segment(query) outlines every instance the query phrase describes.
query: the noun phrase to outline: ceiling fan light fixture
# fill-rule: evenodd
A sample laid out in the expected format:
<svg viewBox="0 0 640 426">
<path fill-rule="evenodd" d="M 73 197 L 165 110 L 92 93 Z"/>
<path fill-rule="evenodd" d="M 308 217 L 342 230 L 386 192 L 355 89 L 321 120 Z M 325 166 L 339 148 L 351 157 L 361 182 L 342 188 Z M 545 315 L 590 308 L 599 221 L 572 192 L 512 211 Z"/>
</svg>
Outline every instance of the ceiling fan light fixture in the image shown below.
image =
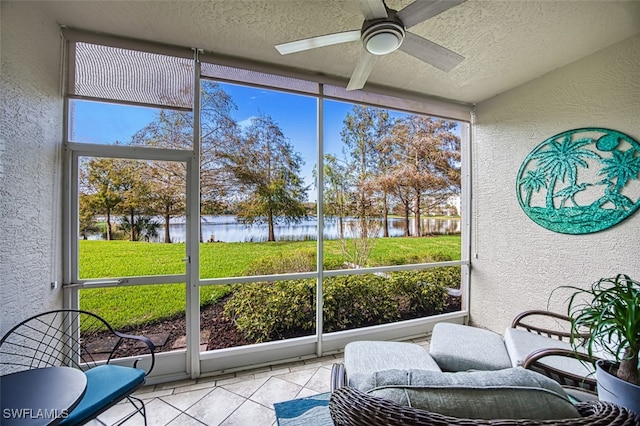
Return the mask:
<svg viewBox="0 0 640 426">
<path fill-rule="evenodd" d="M 378 25 L 372 25 L 364 31 L 362 37 L 365 49 L 370 53 L 374 55 L 386 55 L 398 49 L 402 43 L 405 34 L 404 30 L 401 26 L 391 22 L 385 22 Z"/>
</svg>

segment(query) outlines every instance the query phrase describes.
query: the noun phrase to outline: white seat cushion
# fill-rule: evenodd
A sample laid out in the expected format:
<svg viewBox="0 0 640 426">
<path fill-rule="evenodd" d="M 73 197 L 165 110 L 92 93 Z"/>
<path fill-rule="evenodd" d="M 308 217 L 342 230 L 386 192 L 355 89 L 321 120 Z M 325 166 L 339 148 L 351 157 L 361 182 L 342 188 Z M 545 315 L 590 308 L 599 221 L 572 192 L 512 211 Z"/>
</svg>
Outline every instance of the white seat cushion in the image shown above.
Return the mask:
<svg viewBox="0 0 640 426">
<path fill-rule="evenodd" d="M 446 323 L 438 323 L 434 327 L 430 345 L 430 354 L 444 371 L 491 370 L 498 370 L 513 367 L 501 336 L 497 333 L 487 330 L 458 324 Z"/>
<path fill-rule="evenodd" d="M 369 375 L 379 371 L 394 369 L 403 370 L 415 369 L 437 371 L 441 371 L 438 365 L 424 348 L 417 344 L 401 342 L 375 341 L 358 341 L 349 343 L 345 346 L 344 359 L 345 368 L 349 379 L 349 384 L 351 384 L 351 378 L 362 374 Z"/>
<path fill-rule="evenodd" d="M 547 348 L 556 348 L 572 350 L 571 344 L 567 342 L 543 336 L 520 329 L 508 328 L 505 332 L 505 344 L 513 366 L 522 366 L 524 359 L 531 353 L 537 350 Z M 589 364 L 586 365 L 576 359 L 559 356 L 549 356 L 538 361 L 553 368 L 572 373 L 579 376 L 586 377 L 594 373 L 593 367 Z"/>
</svg>

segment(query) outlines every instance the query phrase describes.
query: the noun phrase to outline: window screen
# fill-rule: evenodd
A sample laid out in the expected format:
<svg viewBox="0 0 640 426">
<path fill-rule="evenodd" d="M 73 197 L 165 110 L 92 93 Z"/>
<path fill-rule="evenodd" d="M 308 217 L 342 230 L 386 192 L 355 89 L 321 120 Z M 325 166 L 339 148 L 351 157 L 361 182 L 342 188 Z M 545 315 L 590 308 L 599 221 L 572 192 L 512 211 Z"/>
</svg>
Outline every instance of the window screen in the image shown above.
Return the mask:
<svg viewBox="0 0 640 426">
<path fill-rule="evenodd" d="M 71 50 L 75 60 L 68 89 L 71 96 L 95 99 L 101 99 L 138 104 L 184 109 L 192 109 L 193 96 L 194 63 L 192 59 L 169 56 L 160 54 L 81 42 L 76 42 Z"/>
<path fill-rule="evenodd" d="M 249 70 L 222 65 L 203 62 L 201 66 L 201 76 L 206 77 L 258 85 L 291 90 L 305 93 L 314 94 L 318 94 L 318 84 L 314 82 L 310 81 Z"/>
</svg>

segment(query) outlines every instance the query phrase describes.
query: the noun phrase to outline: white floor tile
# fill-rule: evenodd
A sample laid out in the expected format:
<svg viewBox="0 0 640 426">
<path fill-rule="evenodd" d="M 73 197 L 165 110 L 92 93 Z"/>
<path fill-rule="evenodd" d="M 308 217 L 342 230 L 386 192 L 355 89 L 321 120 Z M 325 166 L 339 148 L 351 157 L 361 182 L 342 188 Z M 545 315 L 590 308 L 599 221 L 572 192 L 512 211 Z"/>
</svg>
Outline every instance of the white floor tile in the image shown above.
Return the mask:
<svg viewBox="0 0 640 426">
<path fill-rule="evenodd" d="M 147 426 L 164 426 L 183 413 L 181 411 L 159 399 L 155 399 L 146 404 L 147 422 Z M 144 425 L 144 423 L 141 416 L 136 416 L 142 422 L 138 424 Z M 127 421 L 127 426 L 130 424 Z"/>
<path fill-rule="evenodd" d="M 305 387 L 315 390 L 319 393 L 331 391 L 330 390 L 331 371 L 330 368 L 323 367 L 318 369 L 312 377 L 307 383 Z"/>
<path fill-rule="evenodd" d="M 220 386 L 225 389 L 237 394 L 245 398 L 249 398 L 263 385 L 267 382 L 268 378 L 266 377 L 257 379 L 247 380 L 235 383 Z"/>
<path fill-rule="evenodd" d="M 181 411 L 185 411 L 201 399 L 210 392 L 213 390 L 211 389 L 205 389 L 201 390 L 187 392 L 183 392 L 167 396 L 161 397 L 160 399 Z"/>
<path fill-rule="evenodd" d="M 202 423 L 186 414 L 183 413 L 168 424 L 168 426 L 201 426 L 205 424 L 203 423 Z"/>
<path fill-rule="evenodd" d="M 221 425 L 228 426 L 246 426 L 250 425 L 261 426 L 268 426 L 274 423 L 275 419 L 275 412 L 261 405 L 250 400 L 248 400 L 244 403 L 225 420 Z"/>
<path fill-rule="evenodd" d="M 228 416 L 245 402 L 245 398 L 219 387 L 217 387 L 210 392 L 187 410 L 186 413 L 198 420 L 210 426 L 217 426 L 228 417 Z"/>
<path fill-rule="evenodd" d="M 271 409 L 274 403 L 294 399 L 302 388 L 301 386 L 276 377 L 271 377 L 268 381 L 253 394 L 249 399 Z"/>
<path fill-rule="evenodd" d="M 315 369 L 305 369 L 307 370 L 302 370 L 276 376 L 277 377 L 282 379 L 296 384 L 301 386 L 305 386 L 306 384 L 311 378 L 315 373 Z"/>
</svg>

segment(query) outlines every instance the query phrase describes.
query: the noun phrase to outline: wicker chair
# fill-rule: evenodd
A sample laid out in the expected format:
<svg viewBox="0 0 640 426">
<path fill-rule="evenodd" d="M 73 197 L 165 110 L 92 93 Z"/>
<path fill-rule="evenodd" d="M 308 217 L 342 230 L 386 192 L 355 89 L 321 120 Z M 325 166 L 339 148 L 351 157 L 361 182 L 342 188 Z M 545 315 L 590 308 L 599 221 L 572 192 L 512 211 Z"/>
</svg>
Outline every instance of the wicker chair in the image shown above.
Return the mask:
<svg viewBox="0 0 640 426">
<path fill-rule="evenodd" d="M 625 426 L 640 426 L 640 416 L 626 409 L 611 403 L 593 400 L 577 403 L 575 406 L 581 417 L 558 420 L 504 419 L 496 419 L 488 420 L 451 417 L 437 413 L 398 404 L 392 401 L 370 395 L 347 385 L 348 381 L 347 372 L 343 363 L 337 363 L 332 366 L 331 379 L 331 395 L 329 405 L 331 416 L 336 426 L 385 426 L 392 425 L 402 426 L 425 425 L 441 426 L 450 425 L 524 426 L 545 425 L 569 426 L 573 425 L 582 426 L 598 426 L 602 425 Z M 544 356 L 541 350 L 539 354 L 531 354 L 531 361 Z M 553 352 L 554 356 L 561 352 Z M 534 365 L 533 361 L 527 365 Z"/>
<path fill-rule="evenodd" d="M 410 426 L 421 425 L 444 426 L 448 425 L 489 426 L 527 426 L 542 425 L 573 426 L 640 426 L 640 417 L 625 409 L 610 403 L 595 401 L 576 404 L 576 408 L 582 417 L 559 420 L 548 420 L 502 419 L 490 420 L 457 418 L 397 404 L 391 401 L 369 395 L 351 387 L 340 387 L 332 393 L 329 404 L 329 409 L 335 426 Z"/>
<path fill-rule="evenodd" d="M 146 426 L 146 415 L 144 402 L 131 394 L 145 383 L 145 378 L 153 369 L 155 361 L 155 346 L 148 338 L 123 334 L 116 331 L 102 318 L 92 313 L 79 310 L 55 310 L 36 315 L 27 319 L 10 329 L 0 340 L 0 371 L 2 375 L 25 370 L 57 366 L 73 367 L 84 371 L 87 377 L 87 390 L 80 402 L 59 424 L 64 425 L 74 425 L 83 424 L 96 417 L 123 399 L 127 399 L 133 406 L 135 410 L 116 424 L 122 424 L 137 413 L 142 414 Z M 91 347 L 85 337 L 106 332 L 110 337 L 102 348 Z M 119 360 L 118 364 L 130 364 L 126 366 L 112 364 L 114 358 L 120 358 L 131 352 L 147 355 L 142 363 L 142 356 Z M 144 368 L 138 368 L 138 364 L 145 364 Z"/>
<path fill-rule="evenodd" d="M 523 361 L 523 367 L 540 373 L 555 380 L 564 386 L 584 389 L 595 393 L 597 389 L 597 382 L 593 376 L 581 376 L 554 367 L 544 361 L 552 357 L 563 357 L 576 359 L 585 364 L 594 364 L 600 358 L 590 357 L 587 353 L 552 347 L 539 349 L 530 353 Z M 565 315 L 549 311 L 535 310 L 530 310 L 521 313 L 515 317 L 510 328 L 520 329 L 556 340 L 570 342 L 571 337 L 570 328 L 570 318 Z M 553 319 L 564 326 L 557 329 L 550 329 L 539 325 L 540 319 Z"/>
</svg>

